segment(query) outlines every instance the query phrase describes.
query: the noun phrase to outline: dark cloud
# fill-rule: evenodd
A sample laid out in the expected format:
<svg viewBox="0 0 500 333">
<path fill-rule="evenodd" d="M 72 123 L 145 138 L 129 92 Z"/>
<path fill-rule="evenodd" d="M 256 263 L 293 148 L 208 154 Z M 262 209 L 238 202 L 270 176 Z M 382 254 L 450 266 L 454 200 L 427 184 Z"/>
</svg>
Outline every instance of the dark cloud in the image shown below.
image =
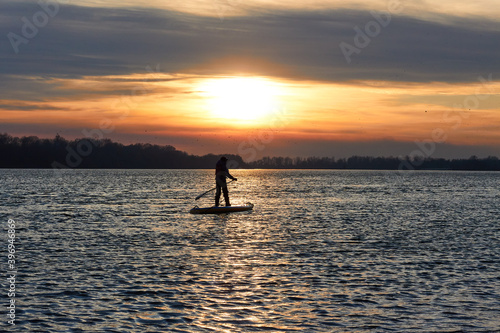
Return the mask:
<svg viewBox="0 0 500 333">
<path fill-rule="evenodd" d="M 368 12 L 359 10 L 301 11 L 261 11 L 252 16 L 217 18 L 203 17 L 164 10 L 147 8 L 133 9 L 80 7 L 61 4 L 58 13 L 48 21 L 28 43 L 19 45 L 19 54 L 15 53 L 7 36 L 10 31 L 22 36 L 22 16 L 31 20 L 41 8 L 34 2 L 4 1 L 0 4 L 2 37 L 0 42 L 2 62 L 0 72 L 4 79 L 6 74 L 78 77 L 88 75 L 144 73 L 146 65 L 161 64 L 162 71 L 171 73 L 186 71 L 229 57 L 241 59 L 240 67 L 255 74 L 269 75 L 269 66 L 262 63 L 280 65 L 284 70 L 274 74 L 296 79 L 312 79 L 333 81 L 368 80 L 473 82 L 480 75 L 499 72 L 500 43 L 500 25 L 497 21 L 486 25 L 483 18 L 463 20 L 459 26 L 456 19 L 449 19 L 447 24 L 419 20 L 411 17 L 393 16 L 390 23 L 371 39 L 369 43 L 351 56 L 351 63 L 347 63 L 339 46 L 342 42 L 355 46 L 356 26 L 362 29 L 375 18 Z M 221 68 L 216 66 L 212 68 L 203 67 L 205 74 L 218 74 Z"/>
<path fill-rule="evenodd" d="M 47 105 L 38 105 L 22 103 L 0 103 L 0 109 L 12 111 L 38 111 L 42 110 L 59 111 L 67 111 L 67 108 L 61 108 L 53 106 Z"/>
</svg>

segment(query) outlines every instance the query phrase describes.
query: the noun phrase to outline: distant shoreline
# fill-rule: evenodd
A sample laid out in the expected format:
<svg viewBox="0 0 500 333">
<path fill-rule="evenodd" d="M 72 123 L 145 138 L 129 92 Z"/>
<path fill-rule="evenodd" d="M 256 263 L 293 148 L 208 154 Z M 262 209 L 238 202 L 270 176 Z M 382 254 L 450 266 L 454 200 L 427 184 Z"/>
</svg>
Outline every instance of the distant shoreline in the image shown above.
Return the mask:
<svg viewBox="0 0 500 333">
<path fill-rule="evenodd" d="M 450 172 L 468 172 L 472 171 L 483 172 L 499 172 L 500 170 L 476 169 L 421 169 L 411 170 L 383 169 L 356 169 L 312 168 L 241 168 L 230 169 L 232 170 L 251 171 L 256 171 L 260 170 L 267 171 L 397 171 L 406 173 L 417 172 L 435 171 Z M 199 170 L 212 171 L 214 168 L 68 168 L 63 170 L 71 171 L 86 170 L 127 170 L 136 171 L 145 170 L 143 171 L 158 170 L 173 171 L 177 170 L 181 171 L 186 170 Z M 18 167 L 14 168 L 8 167 L 0 167 L 0 170 L 54 170 L 54 168 L 50 168 Z"/>
<path fill-rule="evenodd" d="M 412 172 L 433 171 L 454 171 L 458 172 L 463 171 L 494 172 L 498 172 L 500 170 L 478 169 L 422 169 L 408 170 L 386 169 L 356 169 L 312 168 L 234 168 L 233 170 L 249 170 L 280 171 L 398 171 L 408 173 Z M 179 170 L 208 170 L 212 171 L 213 168 L 67 168 L 61 170 L 138 170 L 136 171 L 142 170 L 146 171 L 151 170 L 172 170 L 170 171 Z M 0 170 L 54 170 L 54 168 L 44 168 L 22 167 L 13 168 L 7 167 L 0 167 Z"/>
<path fill-rule="evenodd" d="M 52 139 L 43 139 L 33 136 L 19 138 L 0 133 L 0 169 L 159 169 L 212 169 L 221 155 L 209 154 L 201 156 L 191 155 L 168 145 L 137 144 L 125 145 L 106 139 L 78 139 L 70 141 L 63 138 L 58 135 Z M 280 170 L 284 169 L 305 170 L 410 170 L 477 171 L 500 171 L 500 159 L 495 156 L 480 158 L 475 156 L 465 159 L 450 159 L 414 156 L 392 157 L 353 156 L 348 158 L 320 157 L 266 157 L 253 161 L 244 161 L 241 156 L 232 154 L 225 154 L 229 161 L 227 166 L 231 169 L 259 169 Z"/>
</svg>

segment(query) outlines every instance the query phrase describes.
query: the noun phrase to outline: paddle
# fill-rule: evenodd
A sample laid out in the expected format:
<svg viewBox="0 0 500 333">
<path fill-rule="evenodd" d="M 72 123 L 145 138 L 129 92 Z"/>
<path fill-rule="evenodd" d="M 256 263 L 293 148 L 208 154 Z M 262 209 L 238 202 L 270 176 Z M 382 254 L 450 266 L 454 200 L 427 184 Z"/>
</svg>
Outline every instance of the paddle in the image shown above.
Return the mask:
<svg viewBox="0 0 500 333">
<path fill-rule="evenodd" d="M 216 189 L 216 187 L 213 188 L 203 193 L 195 198 L 195 200 L 198 200 L 199 199 L 208 193 Z M 231 180 L 231 181 L 226 184 L 228 184 L 236 180 Z"/>
</svg>

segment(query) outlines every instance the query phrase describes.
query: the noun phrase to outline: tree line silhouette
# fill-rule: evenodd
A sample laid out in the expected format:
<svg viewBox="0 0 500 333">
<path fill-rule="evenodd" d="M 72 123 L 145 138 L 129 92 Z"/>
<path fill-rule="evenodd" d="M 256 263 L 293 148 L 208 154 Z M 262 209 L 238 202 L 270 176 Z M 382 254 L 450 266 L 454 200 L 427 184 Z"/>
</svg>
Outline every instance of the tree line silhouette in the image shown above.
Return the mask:
<svg viewBox="0 0 500 333">
<path fill-rule="evenodd" d="M 381 157 L 354 156 L 347 158 L 342 158 L 338 159 L 325 157 L 292 158 L 288 157 L 265 157 L 255 162 L 249 163 L 249 167 L 253 168 L 272 169 L 359 169 L 382 170 L 472 170 L 495 171 L 500 171 L 500 161 L 496 156 L 491 156 L 481 159 L 475 156 L 465 159 L 423 158 L 406 156 L 401 158 L 399 157 Z"/>
<path fill-rule="evenodd" d="M 67 140 L 58 135 L 51 139 L 45 139 L 34 136 L 14 137 L 7 134 L 0 134 L 0 168 L 83 168 L 94 169 L 98 168 L 135 169 L 212 169 L 220 156 L 212 154 L 200 156 L 188 154 L 169 145 L 136 144 L 126 145 L 106 139 L 86 139 Z M 320 157 L 297 158 L 285 157 L 264 157 L 259 160 L 251 162 L 244 162 L 240 156 L 228 154 L 229 168 L 295 169 L 336 169 L 417 170 L 489 170 L 500 171 L 500 160 L 494 156 L 483 158 L 471 157 L 467 159 L 423 158 L 413 157 L 373 157 L 353 156 L 348 158 Z"/>
</svg>

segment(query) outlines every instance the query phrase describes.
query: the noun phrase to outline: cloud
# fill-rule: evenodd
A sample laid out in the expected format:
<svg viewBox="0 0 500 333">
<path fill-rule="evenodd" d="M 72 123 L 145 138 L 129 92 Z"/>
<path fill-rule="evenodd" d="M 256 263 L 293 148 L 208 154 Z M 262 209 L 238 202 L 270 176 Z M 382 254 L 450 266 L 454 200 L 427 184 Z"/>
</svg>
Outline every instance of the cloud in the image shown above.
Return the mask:
<svg viewBox="0 0 500 333">
<path fill-rule="evenodd" d="M 55 111 L 64 111 L 68 109 L 66 108 L 62 108 L 47 104 L 35 104 L 13 101 L 12 102 L 6 101 L 1 101 L 0 99 L 0 109 L 12 111 L 38 111 L 42 110 L 44 111 L 48 110 Z"/>
<path fill-rule="evenodd" d="M 240 65 L 233 61 L 233 70 L 247 71 L 253 74 L 269 75 L 269 64 L 274 64 L 283 70 L 271 72 L 289 78 L 333 81 L 366 80 L 382 80 L 428 82 L 434 81 L 465 82 L 476 80 L 477 76 L 499 72 L 500 40 L 500 23 L 491 21 L 488 29 L 481 29 L 485 24 L 482 18 L 464 20 L 462 25 L 455 24 L 456 20 L 451 18 L 445 23 L 426 21 L 404 16 L 392 16 L 389 25 L 381 28 L 379 34 L 371 38 L 368 45 L 352 56 L 349 65 L 339 46 L 342 42 L 355 46 L 356 26 L 363 30 L 369 22 L 376 22 L 368 11 L 350 9 L 322 10 L 261 10 L 254 16 L 227 17 L 222 21 L 217 17 L 209 17 L 152 8 L 104 8 L 61 5 L 59 12 L 26 44 L 19 44 L 19 53 L 15 54 L 6 36 L 0 41 L 2 62 L 0 73 L 2 80 L 7 75 L 53 76 L 78 77 L 93 75 L 124 75 L 143 72 L 146 65 L 159 63 L 164 71 L 171 73 L 186 72 L 202 67 L 207 74 L 216 75 L 225 70 L 219 66 L 208 66 L 226 58 L 240 59 Z M 4 1 L 0 6 L 3 17 L 10 17 L 0 23 L 3 37 L 10 31 L 22 36 L 22 17 L 31 18 L 41 8 L 32 2 Z"/>
<path fill-rule="evenodd" d="M 176 83 L 192 79 L 192 76 L 176 76 L 163 74 L 152 69 L 149 73 L 118 76 L 83 76 L 79 77 L 71 76 L 52 77 L 47 75 L 41 76 L 3 75 L 4 80 L 0 80 L 0 89 L 3 93 L 3 95 L 14 101 L 36 101 L 53 102 L 57 100 L 80 100 L 103 97 L 120 98 L 123 96 L 143 96 L 156 94 L 171 95 L 185 93 L 184 89 L 174 86 Z M 0 108 L 11 109 L 14 104 L 0 106 Z M 168 85 L 165 83 L 173 83 Z"/>
</svg>

